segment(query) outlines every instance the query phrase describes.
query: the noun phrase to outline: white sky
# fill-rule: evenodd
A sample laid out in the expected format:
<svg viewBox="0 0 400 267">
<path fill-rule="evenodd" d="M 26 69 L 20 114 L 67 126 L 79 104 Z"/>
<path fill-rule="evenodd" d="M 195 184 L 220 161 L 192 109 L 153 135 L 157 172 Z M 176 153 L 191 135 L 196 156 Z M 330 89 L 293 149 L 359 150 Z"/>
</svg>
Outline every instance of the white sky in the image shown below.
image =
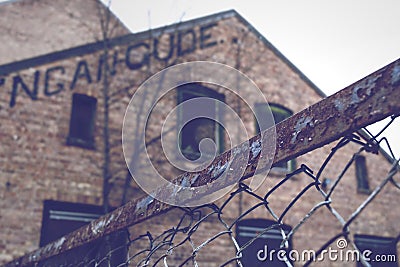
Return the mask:
<svg viewBox="0 0 400 267">
<path fill-rule="evenodd" d="M 212 0 L 150 0 L 146 1 L 132 0 L 111 0 L 111 9 L 132 32 L 138 32 L 219 12 L 231 9 L 235 9 L 247 20 L 328 96 L 399 58 L 400 54 L 400 0 L 266 0 L 262 1 L 248 0 L 244 1 Z M 400 118 L 387 130 L 387 135 L 390 139 L 390 143 L 394 148 L 396 157 L 400 157 Z M 107 3 L 110 0 L 101 0 Z"/>
<path fill-rule="evenodd" d="M 111 0 L 112 9 L 132 32 L 142 31 L 184 20 L 192 19 L 230 9 L 235 9 L 259 31 L 308 77 L 321 89 L 329 95 L 395 60 L 400 57 L 400 0 L 273 0 L 259 1 L 249 0 L 243 1 L 211 0 L 151 0 L 147 1 L 129 0 Z"/>
</svg>

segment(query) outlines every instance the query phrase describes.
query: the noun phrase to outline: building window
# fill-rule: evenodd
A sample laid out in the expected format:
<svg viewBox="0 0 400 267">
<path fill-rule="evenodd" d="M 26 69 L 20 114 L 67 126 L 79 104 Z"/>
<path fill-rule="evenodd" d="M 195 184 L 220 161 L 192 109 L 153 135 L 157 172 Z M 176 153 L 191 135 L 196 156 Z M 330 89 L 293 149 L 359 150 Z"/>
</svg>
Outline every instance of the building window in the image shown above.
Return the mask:
<svg viewBox="0 0 400 267">
<path fill-rule="evenodd" d="M 199 145 L 201 140 L 205 138 L 211 138 L 217 147 L 217 153 L 220 153 L 224 151 L 223 127 L 217 122 L 222 120 L 220 105 L 217 101 L 213 101 L 211 106 L 209 102 L 206 108 L 210 118 L 201 117 L 190 120 L 195 115 L 190 105 L 184 105 L 180 106 L 178 118 L 179 140 L 180 150 L 185 157 L 192 160 L 198 159 L 200 155 Z M 178 105 L 193 98 L 203 97 L 215 99 L 224 102 L 225 96 L 216 92 L 197 83 L 191 83 L 178 87 Z M 213 150 L 215 148 L 210 148 L 210 155 Z"/>
<path fill-rule="evenodd" d="M 256 134 L 260 133 L 260 129 L 267 129 L 272 124 L 266 119 L 269 117 L 267 111 L 268 113 L 268 106 L 271 111 L 276 125 L 280 122 L 293 115 L 292 111 L 280 105 L 276 104 L 256 103 L 254 108 L 255 114 L 258 119 L 259 120 L 255 120 Z M 281 172 L 285 172 L 285 173 L 293 171 L 296 167 L 295 160 L 291 160 L 286 162 L 282 162 L 278 164 L 274 164 L 272 171 Z"/>
<path fill-rule="evenodd" d="M 364 156 L 356 155 L 355 160 L 355 167 L 357 183 L 357 189 L 359 193 L 364 193 L 369 195 L 370 191 L 368 180 L 368 176 L 366 164 L 366 159 Z"/>
<path fill-rule="evenodd" d="M 291 231 L 291 227 L 287 225 L 281 225 L 280 228 L 274 228 L 269 230 L 253 241 L 247 248 L 243 250 L 241 261 L 244 267 L 257 266 L 287 266 L 285 262 L 278 259 L 277 253 L 268 254 L 273 250 L 277 252 L 281 250 L 285 250 L 287 256 L 292 248 L 292 242 L 290 238 L 284 248 L 280 248 L 283 239 L 281 229 L 286 235 Z M 239 246 L 243 246 L 248 242 L 270 226 L 277 224 L 277 222 L 264 219 L 246 219 L 238 222 L 236 228 L 236 235 Z"/>
<path fill-rule="evenodd" d="M 94 148 L 94 130 L 96 109 L 97 99 L 93 97 L 87 95 L 75 93 L 73 94 L 71 114 L 69 130 L 69 135 L 67 139 L 67 145 L 79 146 L 80 147 L 92 149 Z"/>
<path fill-rule="evenodd" d="M 43 246 L 58 239 L 67 234 L 81 227 L 98 218 L 102 215 L 102 207 L 93 205 L 73 203 L 64 202 L 49 200 L 45 200 L 44 205 L 42 219 L 42 225 L 40 242 L 40 246 Z"/>
<path fill-rule="evenodd" d="M 397 239 L 395 238 L 383 237 L 367 235 L 355 235 L 354 240 L 357 247 L 361 252 L 368 250 L 372 252 L 371 254 L 367 254 L 368 258 L 370 259 L 369 263 L 372 266 L 379 266 L 398 267 L 396 244 L 397 246 Z M 363 266 L 361 262 L 357 262 L 357 266 Z"/>
<path fill-rule="evenodd" d="M 88 204 L 64 202 L 51 200 L 45 200 L 44 205 L 42 219 L 42 226 L 40 240 L 40 247 L 44 246 L 84 226 L 103 215 L 103 207 Z M 104 246 L 105 240 L 100 238 L 92 242 L 78 247 L 64 255 L 68 260 L 71 266 L 76 266 L 84 261 L 88 259 L 93 259 L 97 257 L 109 257 L 112 266 L 119 266 L 126 261 L 127 255 L 126 246 L 127 238 L 125 230 L 120 232 L 116 232 L 107 236 L 107 244 L 111 246 L 111 249 Z M 56 257 L 46 261 L 47 266 L 59 266 L 60 261 Z M 84 265 L 90 267 L 95 266 L 94 262 Z M 112 251 L 111 256 L 109 251 Z"/>
</svg>

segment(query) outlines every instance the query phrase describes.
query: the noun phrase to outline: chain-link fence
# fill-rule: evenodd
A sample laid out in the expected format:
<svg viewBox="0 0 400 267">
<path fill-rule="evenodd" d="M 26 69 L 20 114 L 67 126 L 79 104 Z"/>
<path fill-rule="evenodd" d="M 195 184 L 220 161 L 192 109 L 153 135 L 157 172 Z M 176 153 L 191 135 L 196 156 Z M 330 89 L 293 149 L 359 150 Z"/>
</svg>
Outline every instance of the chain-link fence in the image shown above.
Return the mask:
<svg viewBox="0 0 400 267">
<path fill-rule="evenodd" d="M 392 151 L 391 144 L 385 137 L 385 131 L 395 123 L 400 110 L 399 101 L 399 62 L 395 62 L 338 93 L 297 114 L 277 125 L 278 143 L 274 165 L 290 160 L 296 160 L 298 168 L 281 178 L 274 176 L 274 169 L 263 185 L 255 191 L 250 189 L 247 178 L 253 177 L 255 168 L 261 161 L 252 151 L 246 151 L 249 164 L 243 178 L 230 194 L 215 202 L 201 207 L 187 208 L 172 207 L 148 196 L 131 202 L 85 227 L 6 265 L 11 266 L 283 266 L 320 264 L 341 266 L 347 263 L 351 266 L 397 266 L 397 254 L 400 237 L 397 216 L 400 184 L 398 175 L 399 163 Z M 175 182 L 183 184 L 182 179 L 192 179 L 192 186 L 204 184 L 218 178 L 209 176 L 204 172 L 196 175 L 196 182 L 189 176 L 182 175 Z M 388 123 L 376 134 L 371 133 L 364 127 L 389 116 Z M 313 123 L 309 123 L 299 130 L 295 123 L 310 117 Z M 223 167 L 228 152 L 217 158 L 213 163 Z M 255 136 L 250 142 L 260 142 L 260 136 Z M 294 139 L 298 144 L 289 145 Z"/>
</svg>

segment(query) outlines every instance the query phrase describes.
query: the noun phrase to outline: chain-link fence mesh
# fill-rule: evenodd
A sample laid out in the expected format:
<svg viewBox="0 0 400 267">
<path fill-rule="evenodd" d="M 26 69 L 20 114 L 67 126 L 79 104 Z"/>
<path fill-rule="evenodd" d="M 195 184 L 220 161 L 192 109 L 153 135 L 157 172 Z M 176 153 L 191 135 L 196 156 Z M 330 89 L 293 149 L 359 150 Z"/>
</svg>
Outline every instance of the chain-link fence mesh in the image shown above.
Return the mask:
<svg viewBox="0 0 400 267">
<path fill-rule="evenodd" d="M 363 213 L 370 212 L 367 207 L 378 198 L 385 199 L 385 189 L 391 187 L 400 190 L 400 184 L 394 178 L 399 168 L 398 160 L 393 160 L 381 177 L 372 177 L 380 181 L 351 212 L 346 211 L 347 215 L 341 214 L 342 207 L 336 207 L 334 202 L 343 202 L 335 198 L 335 192 L 348 185 L 344 180 L 357 158 L 365 154 L 372 155 L 371 159 L 377 162 L 385 160 L 379 152 L 383 152 L 380 146 L 384 142 L 391 157 L 395 159 L 390 144 L 384 136 L 385 127 L 379 133 L 366 139 L 367 131 L 363 130 L 362 134 L 356 133 L 343 137 L 331 150 L 319 169 L 314 170 L 303 163 L 299 168 L 280 179 L 266 191 L 260 190 L 253 192 L 244 181 L 239 183 L 234 191 L 224 199 L 216 203 L 194 208 L 177 208 L 141 223 L 113 233 L 98 240 L 43 261 L 36 262 L 34 266 L 250 266 L 246 262 L 259 262 L 264 265 L 268 260 L 276 262 L 272 266 L 290 266 L 300 264 L 307 266 L 314 262 L 330 262 L 335 260 L 324 255 L 330 247 L 341 248 L 348 252 L 336 253 L 337 257 L 356 255 L 354 259 L 341 259 L 348 261 L 352 260 L 368 266 L 370 258 L 363 254 L 354 239 L 353 225 Z M 293 214 L 305 209 L 295 208 L 310 191 L 318 192 L 319 199 L 308 211 L 294 217 L 302 218 L 289 228 L 285 223 Z M 332 225 L 333 217 L 337 222 L 331 230 L 321 233 L 315 227 L 315 234 L 306 237 L 300 232 L 304 226 L 316 220 L 318 216 L 324 216 L 325 223 Z M 333 164 L 336 155 L 349 148 L 354 151 L 340 169 L 336 167 L 336 176 L 328 182 L 324 175 L 325 170 Z M 313 239 L 317 235 L 325 236 L 325 242 L 317 248 L 296 247 L 297 238 Z M 304 180 L 301 186 L 291 196 L 291 200 L 287 202 L 278 196 L 284 194 L 288 184 L 293 180 Z M 267 246 L 254 250 L 253 245 L 260 240 L 268 244 L 268 240 L 279 241 L 275 251 L 282 251 L 274 256 L 268 255 Z M 258 218 L 269 218 L 255 226 L 242 224 L 248 218 L 254 218 L 253 213 Z M 238 216 L 232 216 L 232 207 L 238 207 L 239 200 L 248 204 L 241 205 Z M 386 203 L 392 209 L 397 209 L 397 202 L 389 199 Z M 400 236 L 393 238 L 395 248 Z M 382 224 L 381 235 L 388 231 Z M 274 201 L 286 202 L 275 206 Z M 307 255 L 300 250 L 307 248 Z M 398 222 L 390 222 L 395 228 Z M 389 124 L 396 120 L 393 115 Z M 352 255 L 353 250 L 361 253 Z M 357 192 L 350 192 L 349 198 Z M 393 257 L 397 257 L 394 251 Z"/>
</svg>

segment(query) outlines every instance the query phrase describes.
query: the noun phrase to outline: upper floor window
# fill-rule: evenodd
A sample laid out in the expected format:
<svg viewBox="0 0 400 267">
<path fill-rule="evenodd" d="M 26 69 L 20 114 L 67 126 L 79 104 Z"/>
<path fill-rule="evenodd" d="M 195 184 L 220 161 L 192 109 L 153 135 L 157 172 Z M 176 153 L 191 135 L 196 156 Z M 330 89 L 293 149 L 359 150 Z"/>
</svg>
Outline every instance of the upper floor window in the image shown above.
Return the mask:
<svg viewBox="0 0 400 267">
<path fill-rule="evenodd" d="M 196 109 L 191 105 L 181 105 L 179 111 L 178 116 L 179 142 L 181 152 L 187 159 L 195 160 L 200 157 L 200 148 L 199 150 L 200 141 L 206 138 L 210 138 L 216 145 L 216 152 L 220 153 L 224 151 L 223 127 L 217 122 L 223 119 L 219 101 L 212 101 L 211 103 L 207 101 L 207 106 L 201 107 L 207 110 L 208 117 L 199 117 L 192 119 L 196 112 L 191 109 Z M 204 97 L 218 100 L 224 102 L 225 96 L 214 91 L 197 83 L 192 83 L 183 85 L 178 88 L 178 105 L 184 102 L 195 98 Z M 210 154 L 215 148 L 209 148 Z M 207 147 L 205 152 L 207 153 Z"/>
<path fill-rule="evenodd" d="M 270 124 L 266 119 L 263 120 L 263 118 L 268 118 L 270 116 L 267 116 L 268 108 L 269 107 L 272 113 L 276 125 L 280 122 L 293 115 L 292 111 L 280 105 L 276 104 L 260 103 L 255 103 L 254 110 L 258 119 L 255 123 L 256 131 L 257 134 L 260 133 L 260 129 L 267 129 Z M 295 160 L 291 160 L 286 162 L 282 162 L 278 164 L 274 164 L 274 168 L 271 169 L 275 171 L 289 172 L 293 171 L 296 167 Z"/>
<path fill-rule="evenodd" d="M 67 144 L 87 148 L 94 148 L 94 130 L 97 99 L 93 97 L 87 95 L 75 93 L 73 94 L 71 114 L 69 130 L 69 134 L 67 140 Z"/>
</svg>

